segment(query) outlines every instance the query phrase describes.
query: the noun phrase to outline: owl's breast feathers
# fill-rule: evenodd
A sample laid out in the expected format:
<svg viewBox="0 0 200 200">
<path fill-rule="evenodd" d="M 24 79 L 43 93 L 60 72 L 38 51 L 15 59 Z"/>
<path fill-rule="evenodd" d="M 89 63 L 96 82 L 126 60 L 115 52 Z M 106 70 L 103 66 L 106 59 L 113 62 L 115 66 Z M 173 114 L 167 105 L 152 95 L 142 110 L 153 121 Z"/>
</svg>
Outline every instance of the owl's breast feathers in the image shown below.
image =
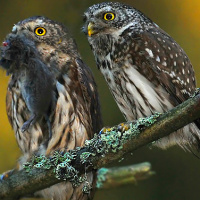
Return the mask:
<svg viewBox="0 0 200 200">
<path fill-rule="evenodd" d="M 139 86 L 138 91 L 144 94 L 143 97 L 147 99 L 150 87 L 154 92 L 156 89 L 158 94 L 164 94 L 160 97 L 163 102 L 166 96 L 171 105 L 169 105 L 168 109 L 179 104 L 190 97 L 188 96 L 193 93 L 195 89 L 195 75 L 191 64 L 187 56 L 183 50 L 173 39 L 157 26 L 149 28 L 139 32 L 134 30 L 134 26 L 131 25 L 122 31 L 118 31 L 118 38 L 117 34 L 103 35 L 98 38 L 91 39 L 91 43 L 96 59 L 97 64 L 107 81 L 113 92 L 119 88 L 119 90 L 124 90 L 127 84 Z M 102 47 L 100 42 L 102 39 L 107 45 Z M 124 80 L 124 86 L 119 86 L 121 85 Z M 138 95 L 131 94 L 136 98 Z M 167 110 L 166 106 L 162 111 Z M 106 55 L 104 49 L 107 48 Z M 151 98 L 155 98 L 154 94 Z M 161 111 L 161 109 L 157 110 Z"/>
</svg>

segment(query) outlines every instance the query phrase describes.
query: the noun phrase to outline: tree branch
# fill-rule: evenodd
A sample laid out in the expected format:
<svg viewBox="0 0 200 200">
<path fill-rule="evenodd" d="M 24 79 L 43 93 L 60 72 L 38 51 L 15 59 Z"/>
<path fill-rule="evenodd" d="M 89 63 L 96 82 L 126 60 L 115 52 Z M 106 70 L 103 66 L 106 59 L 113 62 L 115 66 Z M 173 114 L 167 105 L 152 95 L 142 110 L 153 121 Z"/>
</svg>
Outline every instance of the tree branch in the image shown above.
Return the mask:
<svg viewBox="0 0 200 200">
<path fill-rule="evenodd" d="M 102 168 L 98 170 L 97 175 L 97 180 L 96 187 L 99 189 L 104 189 L 115 188 L 123 185 L 130 184 L 136 184 L 138 181 L 143 180 L 148 178 L 154 174 L 155 173 L 151 171 L 151 167 L 150 163 L 146 162 L 144 163 L 142 163 L 128 166 L 109 168 Z"/>
<path fill-rule="evenodd" d="M 56 179 L 66 177 L 64 179 L 71 180 L 74 174 L 70 177 L 71 170 L 74 169 L 80 174 L 84 173 L 85 169 L 89 171 L 100 168 L 120 158 L 125 154 L 165 136 L 192 122 L 200 117 L 200 94 L 186 101 L 170 111 L 159 116 L 158 114 L 144 119 L 119 125 L 103 131 L 97 136 L 95 136 L 93 140 L 87 141 L 85 147 L 70 151 L 65 157 L 72 158 L 60 163 L 52 162 L 49 170 L 45 169 L 48 167 L 43 162 L 43 168 L 37 169 L 38 165 L 33 163 L 30 165 L 32 168 L 29 174 L 22 170 L 14 174 L 0 184 L 0 199 L 15 199 L 16 197 L 23 196 L 34 193 L 34 192 L 45 188 L 62 181 L 63 180 Z M 57 160 L 63 161 L 63 157 Z M 56 178 L 54 171 L 56 171 Z"/>
</svg>

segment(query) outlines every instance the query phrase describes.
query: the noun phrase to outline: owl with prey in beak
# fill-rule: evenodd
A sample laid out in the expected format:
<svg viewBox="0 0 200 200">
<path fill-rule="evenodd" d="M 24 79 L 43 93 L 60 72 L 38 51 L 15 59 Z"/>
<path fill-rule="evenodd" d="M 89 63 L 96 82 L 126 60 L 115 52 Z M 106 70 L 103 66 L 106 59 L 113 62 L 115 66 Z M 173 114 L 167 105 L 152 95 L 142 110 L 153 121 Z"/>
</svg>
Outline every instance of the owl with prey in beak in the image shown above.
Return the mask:
<svg viewBox="0 0 200 200">
<path fill-rule="evenodd" d="M 59 23 L 42 16 L 38 16 L 29 18 L 19 22 L 13 27 L 12 32 L 8 34 L 1 48 L 1 57 L 0 64 L 11 76 L 8 86 L 6 99 L 7 113 L 11 125 L 14 130 L 16 139 L 22 154 L 19 165 L 20 170 L 23 164 L 28 161 L 34 155 L 44 155 L 49 156 L 55 151 L 60 151 L 64 152 L 84 145 L 85 140 L 92 138 L 94 133 L 100 130 L 102 126 L 99 99 L 95 82 L 92 73 L 86 64 L 82 60 L 75 43 L 65 26 Z M 79 187 L 74 188 L 70 182 L 63 182 L 38 192 L 34 195 L 49 199 L 58 200 L 78 199 L 82 200 L 91 199 L 93 196 L 93 189 L 86 195 L 82 190 L 84 182 Z M 95 183 L 95 171 L 87 174 L 87 181 L 92 187 Z"/>
</svg>

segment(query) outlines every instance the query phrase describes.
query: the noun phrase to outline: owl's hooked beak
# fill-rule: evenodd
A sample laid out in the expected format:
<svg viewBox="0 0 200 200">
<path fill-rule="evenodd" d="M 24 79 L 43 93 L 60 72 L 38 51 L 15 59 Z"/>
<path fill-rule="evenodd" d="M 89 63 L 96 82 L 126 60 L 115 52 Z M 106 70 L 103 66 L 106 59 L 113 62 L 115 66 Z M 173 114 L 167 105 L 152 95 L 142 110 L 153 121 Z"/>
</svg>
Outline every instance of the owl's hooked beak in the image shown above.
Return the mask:
<svg viewBox="0 0 200 200">
<path fill-rule="evenodd" d="M 88 25 L 88 36 L 91 37 L 91 35 L 95 34 L 96 32 L 94 29 L 94 23 L 90 22 Z"/>
</svg>

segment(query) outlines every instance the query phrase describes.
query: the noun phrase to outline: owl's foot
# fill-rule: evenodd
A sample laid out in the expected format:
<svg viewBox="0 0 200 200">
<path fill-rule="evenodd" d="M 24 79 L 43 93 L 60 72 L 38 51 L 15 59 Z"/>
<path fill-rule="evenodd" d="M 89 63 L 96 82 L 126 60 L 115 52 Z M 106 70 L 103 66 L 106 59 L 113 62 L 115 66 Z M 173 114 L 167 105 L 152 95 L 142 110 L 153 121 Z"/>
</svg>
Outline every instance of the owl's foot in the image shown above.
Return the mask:
<svg viewBox="0 0 200 200">
<path fill-rule="evenodd" d="M 23 132 L 27 131 L 31 123 L 29 120 L 25 122 L 22 127 L 21 130 Z"/>
<path fill-rule="evenodd" d="M 124 132 L 128 130 L 129 130 L 130 126 L 128 123 L 122 123 L 120 124 L 114 128 L 113 127 L 109 128 L 111 127 L 105 127 L 102 129 L 101 130 L 99 133 L 100 136 L 103 132 L 104 133 L 109 132 L 115 130 L 116 130 L 123 133 Z"/>
<path fill-rule="evenodd" d="M 117 130 L 123 133 L 124 132 L 130 129 L 130 125 L 125 123 L 122 123 L 118 125 Z"/>
<path fill-rule="evenodd" d="M 29 120 L 26 121 L 23 125 L 21 129 L 22 132 L 24 132 L 28 130 L 29 126 L 34 124 L 36 120 L 36 116 L 34 115 L 32 115 Z"/>
<path fill-rule="evenodd" d="M 112 129 L 108 127 L 105 127 L 102 129 L 101 130 L 99 133 L 99 135 L 104 134 L 102 133 L 110 132 Z"/>
<path fill-rule="evenodd" d="M 14 168 L 13 170 L 11 170 L 7 171 L 2 174 L 0 174 L 0 181 L 4 181 L 5 180 L 12 175 L 15 170 Z"/>
</svg>

